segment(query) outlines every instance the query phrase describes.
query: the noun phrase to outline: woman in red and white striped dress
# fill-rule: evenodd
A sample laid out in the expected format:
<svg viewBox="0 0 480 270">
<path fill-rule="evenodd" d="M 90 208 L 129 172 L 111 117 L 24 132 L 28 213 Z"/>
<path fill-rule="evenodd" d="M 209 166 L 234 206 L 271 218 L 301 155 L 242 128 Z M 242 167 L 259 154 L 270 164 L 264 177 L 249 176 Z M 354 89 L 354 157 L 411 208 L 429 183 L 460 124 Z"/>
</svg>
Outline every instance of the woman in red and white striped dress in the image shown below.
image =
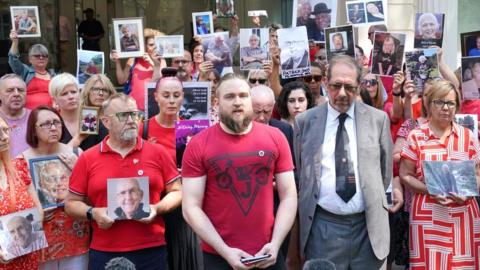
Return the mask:
<svg viewBox="0 0 480 270">
<path fill-rule="evenodd" d="M 432 89 L 425 96 L 429 118 L 427 122 L 420 125 L 409 134 L 407 141 L 402 150 L 400 169 L 400 176 L 404 184 L 414 192 L 410 212 L 410 241 L 409 245 L 410 257 L 410 269 L 440 269 L 450 269 L 454 270 L 465 269 L 480 269 L 478 250 L 480 246 L 480 215 L 477 201 L 472 197 L 464 197 L 454 193 L 433 196 L 429 194 L 423 176 L 422 161 L 436 161 L 475 160 L 478 176 L 480 171 L 480 148 L 472 132 L 468 129 L 458 125 L 453 121 L 454 115 L 459 109 L 460 100 L 458 92 L 449 81 L 438 81 L 433 84 Z"/>
</svg>

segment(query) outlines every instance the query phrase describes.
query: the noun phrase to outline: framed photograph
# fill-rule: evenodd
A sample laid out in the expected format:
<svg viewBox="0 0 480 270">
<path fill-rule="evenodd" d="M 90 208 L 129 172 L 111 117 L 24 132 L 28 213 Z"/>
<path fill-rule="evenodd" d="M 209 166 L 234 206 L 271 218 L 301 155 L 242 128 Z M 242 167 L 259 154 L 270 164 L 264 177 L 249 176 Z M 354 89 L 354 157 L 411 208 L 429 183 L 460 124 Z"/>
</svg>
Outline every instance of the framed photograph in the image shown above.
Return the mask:
<svg viewBox="0 0 480 270">
<path fill-rule="evenodd" d="M 203 119 L 201 120 L 185 120 L 177 121 L 175 125 L 175 135 L 176 139 L 175 141 L 176 147 L 177 167 L 181 169 L 181 163 L 183 155 L 187 145 L 190 141 L 192 137 L 201 131 L 209 127 L 211 122 L 207 119 Z"/>
<path fill-rule="evenodd" d="M 269 33 L 267 28 L 250 28 L 248 29 L 240 29 L 240 69 L 242 70 L 261 69 L 264 61 L 268 59 L 268 54 L 269 50 L 268 45 L 269 37 Z"/>
<path fill-rule="evenodd" d="M 4 253 L 7 260 L 13 259 L 33 252 L 48 247 L 48 245 L 39 212 L 37 208 L 30 208 L 3 216 L 0 217 L 0 247 Z"/>
<path fill-rule="evenodd" d="M 326 28 L 325 31 L 326 39 L 326 43 L 327 61 L 331 59 L 336 55 L 348 55 L 355 58 L 355 46 L 353 28 L 352 24 L 346 26 L 342 26 L 330 28 Z"/>
<path fill-rule="evenodd" d="M 10 6 L 10 11 L 11 17 L 12 27 L 16 32 L 19 38 L 37 37 L 41 37 L 41 31 L 39 15 L 38 8 L 37 6 Z"/>
<path fill-rule="evenodd" d="M 156 82 L 149 82 L 145 83 L 145 97 L 144 101 L 145 101 L 144 107 L 145 113 L 145 119 L 149 119 L 159 113 L 159 107 L 154 94 L 156 90 Z"/>
<path fill-rule="evenodd" d="M 77 77 L 80 89 L 83 88 L 85 83 L 92 75 L 99 74 L 104 74 L 104 52 L 93 51 L 83 50 L 77 50 Z"/>
<path fill-rule="evenodd" d="M 142 57 L 145 51 L 143 29 L 143 22 L 142 18 L 124 18 L 120 19 L 113 19 L 113 26 L 115 45 L 115 49 L 119 56 L 121 58 Z"/>
<path fill-rule="evenodd" d="M 346 8 L 347 21 L 351 23 L 353 25 L 361 25 L 367 23 L 366 15 L 365 2 L 366 1 L 347 1 L 349 2 L 345 2 Z"/>
<path fill-rule="evenodd" d="M 179 116 L 181 120 L 190 120 L 209 119 L 210 106 L 211 96 L 211 86 L 210 82 L 183 82 L 184 97 L 182 105 L 179 111 Z"/>
<path fill-rule="evenodd" d="M 449 195 L 449 193 L 455 193 L 461 196 L 479 196 L 476 178 L 475 160 L 468 160 L 466 161 L 423 161 L 422 164 L 424 176 L 429 194 L 434 195 Z"/>
<path fill-rule="evenodd" d="M 462 81 L 462 96 L 464 100 L 473 100 L 480 99 L 480 56 L 475 56 L 471 57 L 461 57 Z"/>
<path fill-rule="evenodd" d="M 462 55 L 463 57 L 470 56 L 480 56 L 480 31 L 475 31 L 473 32 L 461 33 L 461 43 Z"/>
<path fill-rule="evenodd" d="M 383 0 L 378 0 L 376 1 L 366 1 L 365 3 L 365 7 L 367 18 L 367 23 L 374 24 L 385 24 L 386 20 L 386 6 Z"/>
<path fill-rule="evenodd" d="M 444 20 L 444 14 L 434 13 L 416 13 L 415 28 L 414 48 L 428 48 L 431 46 L 437 46 L 442 47 L 443 36 Z"/>
<path fill-rule="evenodd" d="M 202 44 L 204 47 L 204 55 L 205 61 L 211 61 L 218 73 L 222 76 L 224 75 L 224 69 L 232 67 L 232 53 L 230 47 L 227 43 L 229 39 L 229 35 L 228 32 L 219 32 L 203 36 L 202 37 Z"/>
<path fill-rule="evenodd" d="M 425 82 L 433 79 L 440 78 L 440 75 L 438 65 L 437 48 L 431 48 L 429 49 L 424 49 L 409 51 L 405 52 L 406 76 L 407 80 L 414 80 L 418 93 L 423 93 L 424 86 Z"/>
<path fill-rule="evenodd" d="M 149 181 L 149 177 L 132 177 L 128 178 L 111 178 L 107 179 L 107 215 L 115 220 L 137 220 L 148 217 L 150 214 Z"/>
<path fill-rule="evenodd" d="M 374 34 L 374 45 L 372 50 L 371 69 L 372 74 L 387 76 L 393 76 L 397 71 L 402 70 L 406 36 L 406 34 L 401 33 L 379 32 L 375 31 Z"/>
<path fill-rule="evenodd" d="M 29 159 L 29 163 L 30 173 L 41 204 L 43 208 L 50 208 L 64 205 L 64 201 L 68 193 L 69 180 L 71 172 L 69 168 L 65 164 L 58 156 L 54 155 L 55 156 L 47 156 Z"/>
<path fill-rule="evenodd" d="M 99 126 L 100 122 L 99 115 L 99 108 L 97 107 L 82 107 L 80 112 L 79 131 L 80 134 L 88 134 L 97 135 L 99 131 Z"/>
<path fill-rule="evenodd" d="M 155 36 L 155 46 L 156 44 L 158 54 L 162 56 L 163 58 L 167 58 L 182 57 L 184 53 L 184 39 L 183 35 L 170 35 L 166 36 Z"/>
<path fill-rule="evenodd" d="M 214 29 L 212 12 L 210 11 L 208 12 L 198 12 L 192 13 L 192 21 L 193 25 L 194 35 L 201 35 L 212 34 L 214 33 Z"/>
<path fill-rule="evenodd" d="M 235 14 L 234 4 L 234 0 L 216 0 L 216 13 L 217 17 L 233 17 Z"/>
<path fill-rule="evenodd" d="M 478 135 L 477 137 L 478 131 L 478 115 L 476 114 L 455 114 L 455 122 L 458 124 L 471 130 L 475 138 L 478 140 Z"/>
<path fill-rule="evenodd" d="M 337 6 L 337 0 L 293 0 L 293 4 L 292 27 L 306 26 L 307 30 L 308 39 L 317 42 L 325 42 L 325 35 L 324 30 L 327 28 L 336 26 Z"/>
<path fill-rule="evenodd" d="M 290 28 L 284 28 L 277 30 L 279 47 L 280 47 L 281 51 L 280 55 L 281 71 L 282 78 L 286 79 L 290 78 L 307 76 L 311 74 L 310 68 L 309 49 L 309 43 L 307 37 L 307 33 L 305 25 L 300 27 Z"/>
</svg>

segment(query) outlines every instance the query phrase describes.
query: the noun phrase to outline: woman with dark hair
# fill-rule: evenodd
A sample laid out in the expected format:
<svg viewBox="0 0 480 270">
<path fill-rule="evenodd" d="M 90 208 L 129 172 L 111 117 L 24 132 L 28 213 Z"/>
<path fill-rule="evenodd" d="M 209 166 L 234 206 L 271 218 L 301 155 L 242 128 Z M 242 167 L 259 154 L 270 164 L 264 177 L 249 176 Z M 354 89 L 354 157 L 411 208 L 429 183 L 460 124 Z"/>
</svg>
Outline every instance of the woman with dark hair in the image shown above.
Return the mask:
<svg viewBox="0 0 480 270">
<path fill-rule="evenodd" d="M 26 103 L 25 107 L 29 109 L 33 109 L 39 105 L 53 105 L 48 91 L 48 87 L 51 79 L 55 74 L 52 70 L 47 70 L 49 53 L 47 48 L 41 44 L 35 44 L 30 47 L 28 54 L 28 61 L 30 62 L 31 66 L 22 63 L 19 58 L 20 57 L 18 47 L 18 36 L 14 29 L 10 33 L 10 38 L 12 42 L 8 55 L 8 61 L 11 69 L 24 80 L 27 85 Z"/>
<path fill-rule="evenodd" d="M 59 113 L 54 109 L 50 107 L 41 105 L 32 111 L 28 120 L 27 129 L 27 142 L 31 147 L 18 156 L 14 161 L 17 167 L 26 168 L 27 171 L 32 170 L 29 166 L 29 160 L 40 157 L 57 155 L 65 166 L 64 170 L 54 169 L 53 175 L 48 186 L 54 187 L 51 190 L 45 187 L 46 193 L 56 200 L 56 202 L 61 204 L 68 194 L 68 175 L 65 175 L 67 170 L 71 170 L 73 167 L 81 150 L 67 145 L 60 142 L 63 136 L 62 128 L 63 126 L 63 121 Z M 43 225 L 48 244 L 47 248 L 41 250 L 40 257 L 40 270 L 57 270 L 66 268 L 87 269 L 88 263 L 88 259 L 89 231 L 87 222 L 83 221 L 78 221 L 66 215 L 63 207 L 61 206 L 52 209 L 46 209 Z"/>
<path fill-rule="evenodd" d="M 0 117 L 0 196 L 3 198 L 0 201 L 0 216 L 4 216 L 16 212 L 32 208 L 37 207 L 40 213 L 40 217 L 43 217 L 43 211 L 26 166 L 19 166 L 12 163 L 10 156 L 10 128 L 4 119 Z M 0 261 L 1 269 L 9 270 L 26 269 L 38 269 L 39 251 L 31 253 L 9 260 L 6 257 L 5 251 L 0 250 Z"/>
<path fill-rule="evenodd" d="M 293 126 L 294 122 L 295 116 L 313 107 L 314 105 L 314 100 L 312 92 L 306 84 L 300 81 L 293 81 L 288 83 L 284 86 L 277 99 L 277 109 L 282 121 L 285 121 Z"/>
</svg>

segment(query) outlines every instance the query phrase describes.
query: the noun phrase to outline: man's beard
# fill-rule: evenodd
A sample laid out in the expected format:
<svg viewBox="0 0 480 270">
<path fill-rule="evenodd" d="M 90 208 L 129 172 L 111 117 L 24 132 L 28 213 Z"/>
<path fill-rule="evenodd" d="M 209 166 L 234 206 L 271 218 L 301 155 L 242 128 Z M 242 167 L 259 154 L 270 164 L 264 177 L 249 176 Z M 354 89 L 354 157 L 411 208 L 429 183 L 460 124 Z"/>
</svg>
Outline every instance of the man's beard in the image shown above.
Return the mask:
<svg viewBox="0 0 480 270">
<path fill-rule="evenodd" d="M 137 138 L 138 132 L 138 128 L 133 128 L 135 129 L 128 129 L 123 131 L 120 136 L 120 140 L 125 142 L 129 142 L 132 141 Z"/>
<path fill-rule="evenodd" d="M 225 113 L 220 112 L 220 121 L 229 129 L 235 133 L 240 133 L 244 132 L 252 121 L 253 117 L 253 113 L 245 113 L 245 117 L 241 120 L 235 120 L 227 114 Z"/>
<path fill-rule="evenodd" d="M 190 80 L 189 76 L 187 72 L 184 68 L 180 67 L 178 68 L 177 69 L 177 75 L 176 75 L 179 80 L 182 81 L 188 81 Z"/>
</svg>

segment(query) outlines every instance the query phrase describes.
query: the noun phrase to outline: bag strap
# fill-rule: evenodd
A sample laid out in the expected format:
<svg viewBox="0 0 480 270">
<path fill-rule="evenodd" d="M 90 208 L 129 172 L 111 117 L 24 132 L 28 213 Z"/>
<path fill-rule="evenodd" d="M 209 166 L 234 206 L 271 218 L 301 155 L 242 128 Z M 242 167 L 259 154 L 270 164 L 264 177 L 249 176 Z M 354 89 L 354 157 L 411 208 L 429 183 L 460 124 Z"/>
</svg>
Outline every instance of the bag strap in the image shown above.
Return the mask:
<svg viewBox="0 0 480 270">
<path fill-rule="evenodd" d="M 79 150 L 78 145 L 77 147 L 73 147 L 73 152 L 78 158 L 79 154 Z"/>
<path fill-rule="evenodd" d="M 151 119 L 146 119 L 143 124 L 142 138 L 145 140 L 148 140 L 148 132 L 149 120 Z"/>
</svg>

